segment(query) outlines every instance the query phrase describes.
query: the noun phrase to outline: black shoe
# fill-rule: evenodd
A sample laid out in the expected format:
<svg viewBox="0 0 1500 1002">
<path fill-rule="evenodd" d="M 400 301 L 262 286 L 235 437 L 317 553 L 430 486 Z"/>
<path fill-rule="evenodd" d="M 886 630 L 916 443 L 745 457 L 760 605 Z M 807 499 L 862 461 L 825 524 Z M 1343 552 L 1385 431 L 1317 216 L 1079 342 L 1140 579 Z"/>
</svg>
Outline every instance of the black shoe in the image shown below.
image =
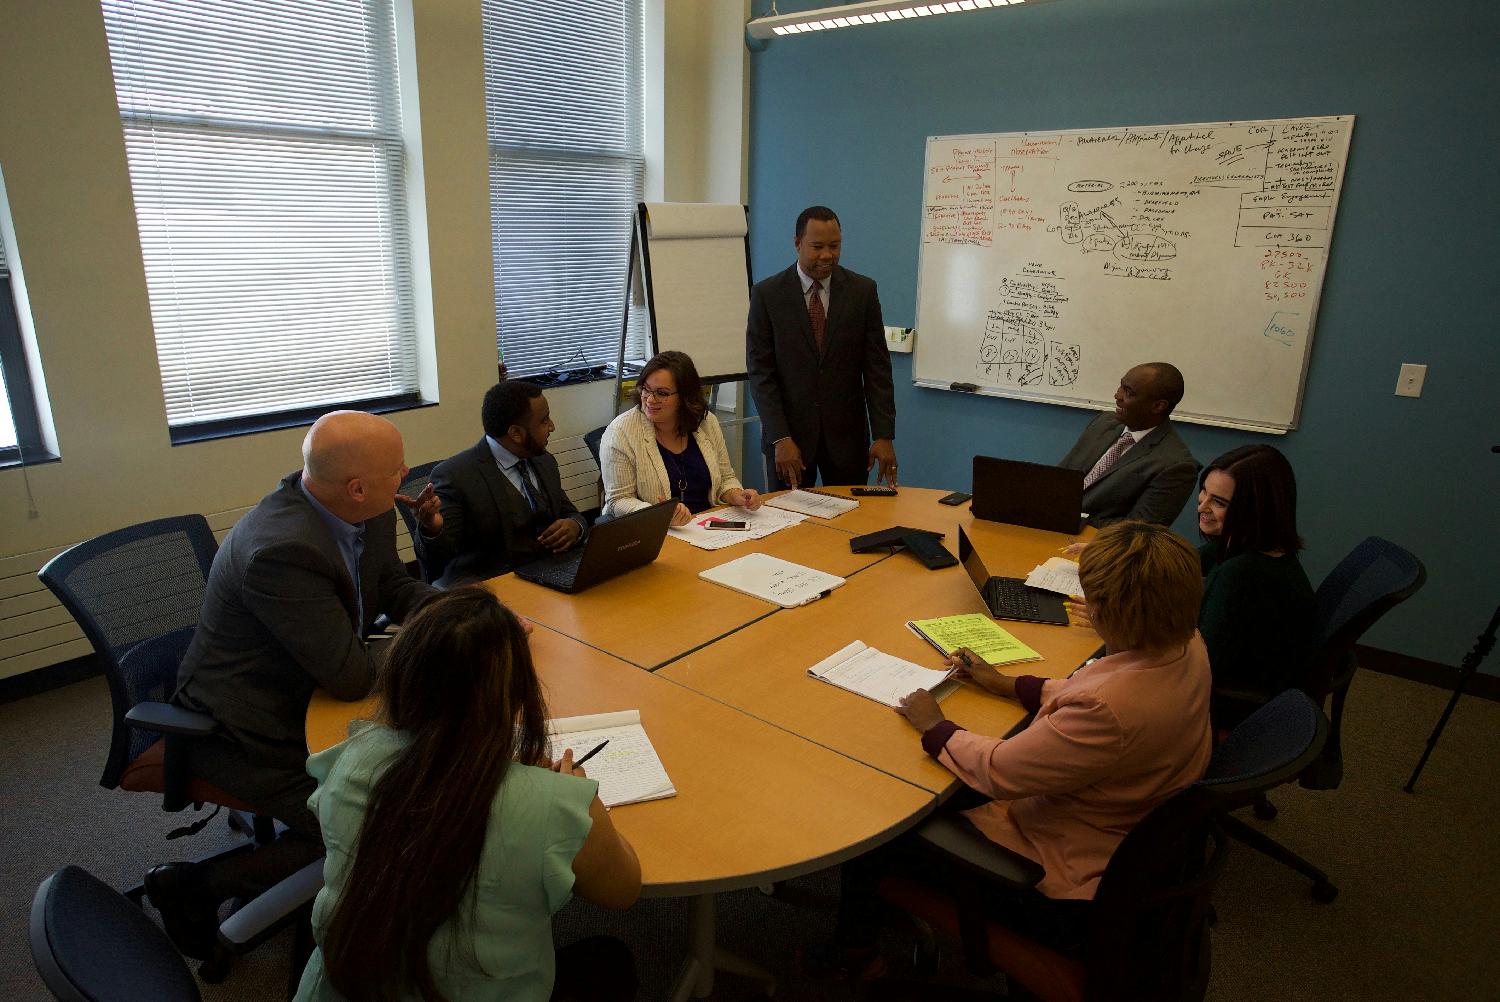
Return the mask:
<svg viewBox="0 0 1500 1002">
<path fill-rule="evenodd" d="M 156 866 L 146 873 L 144 883 L 147 897 L 160 914 L 165 931 L 181 953 L 193 959 L 206 960 L 212 957 L 217 940 L 218 912 L 216 903 L 199 894 L 194 894 L 187 886 L 186 875 L 191 863 L 170 863 Z"/>
</svg>

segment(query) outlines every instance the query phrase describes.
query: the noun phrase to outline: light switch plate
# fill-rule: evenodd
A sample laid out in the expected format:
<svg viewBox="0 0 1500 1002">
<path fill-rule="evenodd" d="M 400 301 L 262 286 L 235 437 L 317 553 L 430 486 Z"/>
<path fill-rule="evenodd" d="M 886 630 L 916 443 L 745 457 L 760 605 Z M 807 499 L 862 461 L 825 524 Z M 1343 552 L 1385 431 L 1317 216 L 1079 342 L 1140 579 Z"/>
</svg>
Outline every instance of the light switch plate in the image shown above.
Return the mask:
<svg viewBox="0 0 1500 1002">
<path fill-rule="evenodd" d="M 1406 363 L 1401 365 L 1397 386 L 1395 391 L 1396 395 L 1415 398 L 1420 397 L 1426 374 L 1427 366 L 1423 364 Z"/>
</svg>

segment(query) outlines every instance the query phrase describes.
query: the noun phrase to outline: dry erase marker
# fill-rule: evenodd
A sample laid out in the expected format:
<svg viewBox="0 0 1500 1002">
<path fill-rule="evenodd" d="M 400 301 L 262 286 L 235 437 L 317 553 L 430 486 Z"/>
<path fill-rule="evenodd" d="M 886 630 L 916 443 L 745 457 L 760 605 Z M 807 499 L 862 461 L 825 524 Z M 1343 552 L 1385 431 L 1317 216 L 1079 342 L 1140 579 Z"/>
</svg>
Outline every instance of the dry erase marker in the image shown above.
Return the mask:
<svg viewBox="0 0 1500 1002">
<path fill-rule="evenodd" d="M 603 749 L 609 743 L 609 739 L 605 739 L 582 757 L 574 761 L 573 766 L 576 768 L 581 766 Z"/>
</svg>

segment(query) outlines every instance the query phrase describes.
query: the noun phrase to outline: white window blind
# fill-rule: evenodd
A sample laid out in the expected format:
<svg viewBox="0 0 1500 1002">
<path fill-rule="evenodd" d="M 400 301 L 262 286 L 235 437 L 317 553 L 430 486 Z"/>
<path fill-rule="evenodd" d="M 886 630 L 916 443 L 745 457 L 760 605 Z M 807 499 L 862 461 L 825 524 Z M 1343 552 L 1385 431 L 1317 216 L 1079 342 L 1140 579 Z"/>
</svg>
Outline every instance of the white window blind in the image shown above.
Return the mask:
<svg viewBox="0 0 1500 1002">
<path fill-rule="evenodd" d="M 483 0 L 482 11 L 498 348 L 513 376 L 614 362 L 623 325 L 633 212 L 642 195 L 644 164 L 641 134 L 641 0 L 577 0 L 567 3 L 517 3 L 512 0 Z M 640 342 L 641 320 L 632 310 L 632 342 Z"/>
<path fill-rule="evenodd" d="M 103 7 L 128 157 L 169 424 L 175 427 L 411 394 L 418 390 L 416 337 L 404 187 L 405 160 L 391 0 L 104 0 Z"/>
</svg>

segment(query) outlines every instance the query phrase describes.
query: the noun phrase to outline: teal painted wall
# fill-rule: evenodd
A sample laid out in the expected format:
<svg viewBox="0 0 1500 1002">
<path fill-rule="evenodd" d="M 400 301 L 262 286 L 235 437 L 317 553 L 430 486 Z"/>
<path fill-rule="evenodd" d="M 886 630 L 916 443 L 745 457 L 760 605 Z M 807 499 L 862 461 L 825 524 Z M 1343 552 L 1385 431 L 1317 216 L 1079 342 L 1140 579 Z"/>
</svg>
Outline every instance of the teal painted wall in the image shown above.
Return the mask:
<svg viewBox="0 0 1500 1002">
<path fill-rule="evenodd" d="M 1316 583 L 1362 537 L 1380 534 L 1417 552 L 1430 572 L 1426 589 L 1375 627 L 1367 643 L 1455 665 L 1500 600 L 1500 454 L 1500 340 L 1497 336 L 1500 148 L 1500 5 L 1490 0 L 1213 0 L 1063 0 L 1030 8 L 968 13 L 772 40 L 752 57 L 750 189 L 752 267 L 757 280 L 791 264 L 794 215 L 807 204 L 828 203 L 844 221 L 844 264 L 878 280 L 887 324 L 914 325 L 924 142 L 928 135 L 1351 114 L 1357 118 L 1317 325 L 1299 430 L 1281 437 L 1189 425 L 1179 428 L 1201 462 L 1248 441 L 1268 441 L 1285 451 L 1298 471 L 1305 565 Z M 909 356 L 896 355 L 898 447 L 904 484 L 965 489 L 975 452 L 1052 463 L 1071 445 L 1089 415 L 1076 409 L 914 388 Z M 1429 365 L 1424 396 L 1414 400 L 1392 395 L 1402 361 Z M 782 0 L 782 13 L 819 4 Z M 1193 519 L 1183 516 L 1178 531 L 1195 533 Z"/>
</svg>

